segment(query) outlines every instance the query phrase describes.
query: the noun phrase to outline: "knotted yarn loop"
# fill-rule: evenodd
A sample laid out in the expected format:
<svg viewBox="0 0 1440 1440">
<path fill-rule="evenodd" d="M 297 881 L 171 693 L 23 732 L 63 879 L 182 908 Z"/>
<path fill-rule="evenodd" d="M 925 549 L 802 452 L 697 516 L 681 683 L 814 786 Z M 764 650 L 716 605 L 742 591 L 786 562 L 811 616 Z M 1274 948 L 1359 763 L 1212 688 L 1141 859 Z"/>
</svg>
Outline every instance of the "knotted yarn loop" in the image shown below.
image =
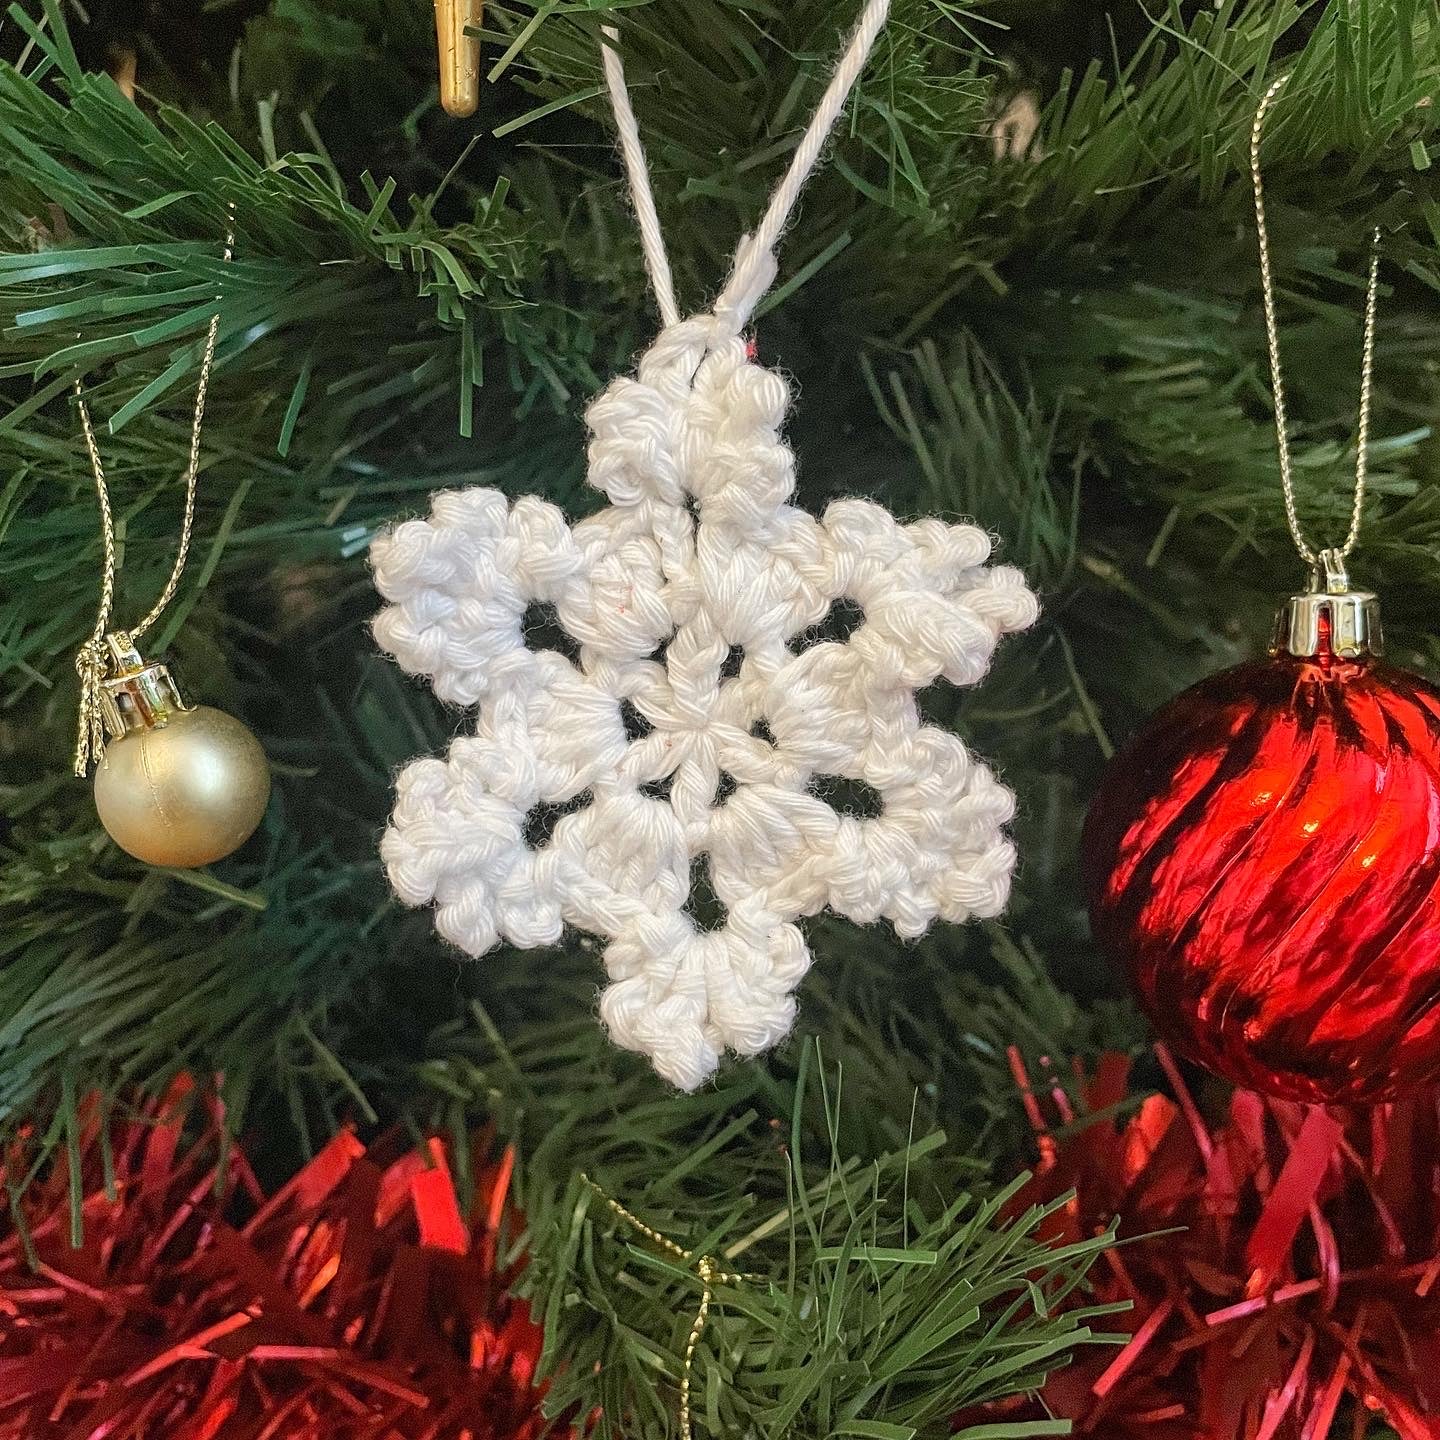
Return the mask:
<svg viewBox="0 0 1440 1440">
<path fill-rule="evenodd" d="M 729 280 L 712 310 L 722 338 L 742 333 L 777 275 L 774 250 L 795 209 L 804 185 L 817 165 L 826 143 L 864 67 L 889 14 L 890 0 L 868 0 L 787 169 L 755 231 L 741 238 Z M 602 61 L 647 267 L 664 327 L 673 327 L 679 320 L 670 265 L 664 244 L 643 147 L 625 83 L 618 33 L 613 26 L 603 26 Z"/>
</svg>

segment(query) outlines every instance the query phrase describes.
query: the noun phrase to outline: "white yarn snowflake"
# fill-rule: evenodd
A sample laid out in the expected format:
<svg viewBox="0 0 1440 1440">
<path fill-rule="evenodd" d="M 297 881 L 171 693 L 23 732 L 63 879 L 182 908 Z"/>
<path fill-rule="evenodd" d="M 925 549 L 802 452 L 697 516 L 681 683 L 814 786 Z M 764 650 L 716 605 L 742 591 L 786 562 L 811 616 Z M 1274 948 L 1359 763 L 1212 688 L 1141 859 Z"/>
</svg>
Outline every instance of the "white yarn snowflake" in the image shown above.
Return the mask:
<svg viewBox="0 0 1440 1440">
<path fill-rule="evenodd" d="M 1016 568 L 986 565 L 992 542 L 980 528 L 928 519 L 902 527 L 880 506 L 854 498 L 831 503 L 821 520 L 791 505 L 794 459 L 778 434 L 789 400 L 784 379 L 751 361 L 731 317 L 708 315 L 668 326 L 640 363 L 638 377 L 618 379 L 590 405 L 589 479 L 612 504 L 572 528 L 553 504 L 479 488 L 436 494 L 429 520 L 406 520 L 373 542 L 376 585 L 390 604 L 374 621 L 378 642 L 447 701 L 476 708 L 474 733 L 404 768 L 382 854 L 395 890 L 409 905 L 435 904 L 439 932 L 474 957 L 503 941 L 526 948 L 557 943 L 566 924 L 606 938 L 602 1016 L 617 1044 L 649 1055 L 663 1077 L 688 1090 L 711 1075 L 724 1048 L 751 1056 L 779 1042 L 795 1019 L 794 992 L 811 958 L 796 919 L 828 907 L 860 923 L 888 919 L 902 937 L 919 936 L 932 921 L 997 915 L 1006 901 L 1016 853 L 1003 831 L 1014 797 L 953 733 L 921 722 L 914 693 L 939 677 L 967 686 L 981 679 L 999 637 L 1033 622 L 1038 605 Z M 578 660 L 526 644 L 525 617 L 534 604 L 548 605 L 578 647 Z M 827 777 L 868 783 L 884 802 L 877 817 L 838 813 L 825 798 Z M 688 912 L 693 864 L 705 861 L 726 922 L 707 931 Z M 807 634 L 845 601 L 864 614 L 847 638 L 807 644 Z M 547 807 L 567 807 L 544 844 L 527 841 L 527 823 Z"/>
</svg>

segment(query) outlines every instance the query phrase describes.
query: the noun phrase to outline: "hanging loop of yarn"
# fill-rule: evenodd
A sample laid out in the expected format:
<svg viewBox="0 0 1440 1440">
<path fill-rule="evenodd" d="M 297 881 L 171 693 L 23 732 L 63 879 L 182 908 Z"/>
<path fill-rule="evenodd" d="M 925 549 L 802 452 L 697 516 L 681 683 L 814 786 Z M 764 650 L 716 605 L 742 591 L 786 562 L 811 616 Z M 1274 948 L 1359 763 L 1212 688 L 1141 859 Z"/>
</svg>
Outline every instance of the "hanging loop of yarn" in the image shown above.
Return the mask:
<svg viewBox="0 0 1440 1440">
<path fill-rule="evenodd" d="M 438 931 L 467 953 L 557 944 L 567 926 L 602 937 L 608 979 L 600 1014 L 618 1045 L 646 1054 L 666 1079 L 689 1090 L 712 1074 L 723 1051 L 757 1055 L 787 1034 L 810 953 L 796 920 L 829 908 L 863 924 L 887 919 L 903 937 L 919 936 L 933 921 L 997 915 L 1006 902 L 1016 854 L 1005 832 L 1014 797 L 953 733 L 922 722 L 914 692 L 940 678 L 964 686 L 981 680 L 999 638 L 1034 622 L 1038 605 L 1017 569 L 989 565 L 991 538 L 976 526 L 927 519 L 905 526 L 870 501 L 839 499 L 819 519 L 792 505 L 795 459 L 779 433 L 790 402 L 786 381 L 749 357 L 742 332 L 775 273 L 774 247 L 882 26 L 888 3 L 871 0 L 763 219 L 741 245 L 734 272 L 711 313 L 681 319 L 615 39 L 603 59 L 645 255 L 664 327 L 631 376 L 618 378 L 589 405 L 588 478 L 610 505 L 573 527 L 552 503 L 477 488 L 434 495 L 429 518 L 403 521 L 373 541 L 375 584 L 389 603 L 373 624 L 378 643 L 447 701 L 476 709 L 473 732 L 455 739 L 446 758 L 420 758 L 402 770 L 381 857 L 402 901 L 435 907 Z M 533 606 L 549 607 L 578 653 L 531 648 L 525 626 Z M 878 814 L 842 813 L 826 798 L 848 783 L 877 797 Z M 844 638 L 821 638 L 826 620 L 842 609 L 862 617 Z M 697 891 L 708 887 L 725 918 L 712 929 L 697 914 Z"/>
<path fill-rule="evenodd" d="M 891 0 L 869 0 L 780 185 L 776 190 L 756 231 L 742 239 L 730 279 L 715 307 L 716 314 L 734 325 L 736 334 L 742 331 L 774 280 L 777 268 L 774 250 L 796 206 L 803 185 L 817 165 L 826 140 L 844 108 L 888 16 Z"/>
</svg>

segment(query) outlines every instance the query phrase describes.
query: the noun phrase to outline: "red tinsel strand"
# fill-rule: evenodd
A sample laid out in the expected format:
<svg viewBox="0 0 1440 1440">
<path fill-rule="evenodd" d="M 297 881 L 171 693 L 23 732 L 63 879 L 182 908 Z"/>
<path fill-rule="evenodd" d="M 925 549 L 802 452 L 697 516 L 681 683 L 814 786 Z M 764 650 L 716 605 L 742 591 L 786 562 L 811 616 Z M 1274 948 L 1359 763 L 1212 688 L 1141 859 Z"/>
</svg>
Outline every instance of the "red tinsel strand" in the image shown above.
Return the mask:
<svg viewBox="0 0 1440 1440">
<path fill-rule="evenodd" d="M 1013 1051 L 1010 1064 L 1038 1142 L 1035 1175 L 1014 1200 L 1015 1208 L 1075 1195 L 1050 1221 L 1055 1240 L 1100 1234 L 1117 1220 L 1123 1244 L 1092 1272 L 1092 1288 L 1073 1303 L 1128 1302 L 1132 1308 L 1109 1323 L 1130 1336 L 1119 1352 L 1096 1351 L 1049 1380 L 1039 1397 L 962 1414 L 957 1425 L 1057 1417 L 1073 1421 L 1073 1434 L 1112 1440 L 1328 1440 L 1361 1435 L 1378 1416 L 1403 1440 L 1440 1440 L 1440 1092 L 1433 1091 L 1364 1111 L 1314 1108 L 1236 1090 L 1217 1123 L 1207 1121 L 1167 1052 L 1158 1051 L 1175 1097 L 1148 1096 L 1121 1120 L 1114 1114 L 1130 1096 L 1128 1060 L 1106 1055 L 1082 1085 L 1085 1115 L 1074 1125 Z"/>
<path fill-rule="evenodd" d="M 30 1183 L 0 1223 L 0 1440 L 531 1440 L 572 1431 L 547 1427 L 535 1378 L 542 1337 L 495 1260 L 514 1159 L 509 1150 L 492 1160 L 490 1136 L 475 1136 L 469 1160 L 477 1184 L 469 1214 L 460 1209 L 447 1145 L 432 1138 L 423 1153 L 384 1142 L 369 1148 L 344 1130 L 274 1195 L 265 1198 L 239 1147 L 223 1145 L 219 1106 L 182 1079 L 167 1096 L 116 1122 L 88 1103 L 72 1150 Z M 21 1144 L 2 1163 L 7 1189 L 28 1175 L 30 1159 Z M 70 1244 L 72 1186 L 80 1198 L 84 1240 Z"/>
</svg>

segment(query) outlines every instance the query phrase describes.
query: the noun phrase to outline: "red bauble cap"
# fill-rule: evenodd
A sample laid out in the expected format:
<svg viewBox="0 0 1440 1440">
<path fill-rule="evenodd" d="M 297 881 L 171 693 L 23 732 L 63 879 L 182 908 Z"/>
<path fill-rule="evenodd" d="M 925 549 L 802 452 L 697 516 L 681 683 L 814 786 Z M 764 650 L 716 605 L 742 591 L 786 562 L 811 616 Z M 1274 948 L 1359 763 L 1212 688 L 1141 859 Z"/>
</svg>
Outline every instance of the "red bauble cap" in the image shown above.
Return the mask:
<svg viewBox="0 0 1440 1440">
<path fill-rule="evenodd" d="M 1082 852 L 1095 938 L 1122 964 L 1157 1031 L 1182 1053 L 1241 1087 L 1314 1103 L 1369 1103 L 1440 1076 L 1440 692 L 1417 675 L 1383 665 L 1361 650 L 1353 659 L 1334 653 L 1326 597 L 1309 597 L 1318 640 L 1311 657 L 1286 653 L 1228 670 L 1186 691 L 1155 715 L 1111 765 L 1087 818 Z"/>
</svg>

